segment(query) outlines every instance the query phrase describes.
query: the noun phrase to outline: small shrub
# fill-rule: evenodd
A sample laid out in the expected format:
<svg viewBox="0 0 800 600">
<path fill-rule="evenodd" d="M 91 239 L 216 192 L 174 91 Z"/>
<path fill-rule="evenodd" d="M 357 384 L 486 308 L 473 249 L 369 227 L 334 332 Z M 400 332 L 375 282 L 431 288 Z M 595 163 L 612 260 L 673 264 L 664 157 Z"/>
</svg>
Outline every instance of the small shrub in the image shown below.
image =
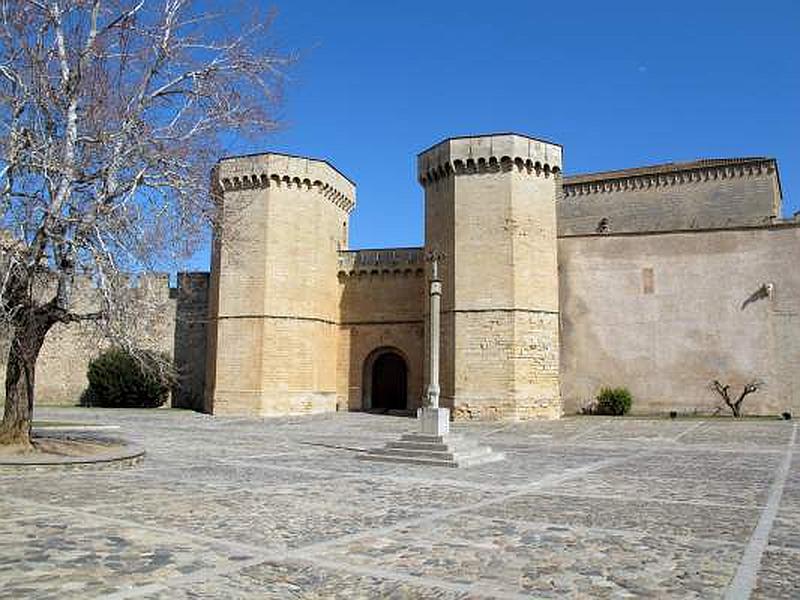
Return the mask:
<svg viewBox="0 0 800 600">
<path fill-rule="evenodd" d="M 153 408 L 163 405 L 167 400 L 173 379 L 169 373 L 169 357 L 147 351 L 140 351 L 137 357 L 122 349 L 111 349 L 102 353 L 89 364 L 87 375 L 89 386 L 81 401 L 93 406 L 106 407 L 120 407 Z"/>
<path fill-rule="evenodd" d="M 593 414 L 620 416 L 626 414 L 630 411 L 632 403 L 632 396 L 627 388 L 602 388 L 597 396 Z"/>
</svg>

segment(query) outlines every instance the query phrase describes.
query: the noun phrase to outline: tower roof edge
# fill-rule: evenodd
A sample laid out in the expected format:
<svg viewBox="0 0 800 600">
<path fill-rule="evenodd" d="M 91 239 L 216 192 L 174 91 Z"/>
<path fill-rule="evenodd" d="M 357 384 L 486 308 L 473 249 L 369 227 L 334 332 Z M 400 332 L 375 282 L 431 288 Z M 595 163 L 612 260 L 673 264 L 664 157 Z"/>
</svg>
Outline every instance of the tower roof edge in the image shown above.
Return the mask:
<svg viewBox="0 0 800 600">
<path fill-rule="evenodd" d="M 246 159 L 254 159 L 271 156 L 282 157 L 289 159 L 297 159 L 324 164 L 355 187 L 356 182 L 341 171 L 328 160 L 323 158 L 313 157 L 272 151 L 259 152 L 224 156 L 216 162 L 220 165 L 224 162 Z"/>
<path fill-rule="evenodd" d="M 423 186 L 428 180 L 436 180 L 450 173 L 481 171 L 484 165 L 511 164 L 521 165 L 530 171 L 561 172 L 563 149 L 561 145 L 524 135 L 512 133 L 486 135 L 454 137 L 448 138 L 429 148 L 417 156 L 418 177 Z"/>
<path fill-rule="evenodd" d="M 450 142 L 461 140 L 467 140 L 483 138 L 491 138 L 514 137 L 522 138 L 533 141 L 563 148 L 563 145 L 543 138 L 539 138 L 515 132 L 495 132 L 497 133 L 478 134 L 455 136 L 449 136 L 440 140 L 417 153 L 417 157 L 423 155 L 441 145 Z"/>
<path fill-rule="evenodd" d="M 335 204 L 348 213 L 354 208 L 356 200 L 356 185 L 327 161 L 323 160 L 274 152 L 252 154 L 226 157 L 219 160 L 212 175 L 218 182 L 221 190 L 227 192 L 245 189 L 269 187 L 271 183 L 307 189 L 315 189 L 326 196 Z"/>
</svg>

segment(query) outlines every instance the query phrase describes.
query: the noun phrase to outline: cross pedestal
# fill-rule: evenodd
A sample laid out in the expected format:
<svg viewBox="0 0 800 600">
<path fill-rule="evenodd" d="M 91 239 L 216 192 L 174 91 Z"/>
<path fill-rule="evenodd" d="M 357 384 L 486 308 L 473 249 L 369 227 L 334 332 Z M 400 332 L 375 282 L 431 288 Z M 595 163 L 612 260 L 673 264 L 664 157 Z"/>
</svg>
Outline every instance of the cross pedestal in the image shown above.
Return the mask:
<svg viewBox="0 0 800 600">
<path fill-rule="evenodd" d="M 440 436 L 445 436 L 449 435 L 450 411 L 446 408 L 423 407 L 417 410 L 417 416 L 420 426 L 420 433 L 429 435 Z"/>
<path fill-rule="evenodd" d="M 424 407 L 418 410 L 418 432 L 403 434 L 399 440 L 387 443 L 385 447 L 372 449 L 359 455 L 361 459 L 366 460 L 448 467 L 466 467 L 505 459 L 504 453 L 494 452 L 490 447 L 479 445 L 475 439 L 470 439 L 462 435 L 450 433 L 449 409 L 443 408 Z"/>
</svg>

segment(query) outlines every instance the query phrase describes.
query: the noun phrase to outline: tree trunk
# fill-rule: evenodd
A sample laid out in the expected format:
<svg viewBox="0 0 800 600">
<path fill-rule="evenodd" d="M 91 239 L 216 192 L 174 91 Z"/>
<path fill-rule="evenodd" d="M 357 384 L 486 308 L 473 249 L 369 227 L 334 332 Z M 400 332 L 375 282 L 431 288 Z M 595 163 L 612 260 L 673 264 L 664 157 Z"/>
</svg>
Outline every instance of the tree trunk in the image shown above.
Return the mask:
<svg viewBox="0 0 800 600">
<path fill-rule="evenodd" d="M 0 445 L 10 445 L 31 446 L 31 433 L 33 412 L 35 374 L 36 363 L 47 332 L 53 323 L 39 315 L 32 315 L 25 325 L 17 328 L 9 350 L 6 371 L 5 391 L 6 393 L 3 419 L 0 425 Z"/>
</svg>

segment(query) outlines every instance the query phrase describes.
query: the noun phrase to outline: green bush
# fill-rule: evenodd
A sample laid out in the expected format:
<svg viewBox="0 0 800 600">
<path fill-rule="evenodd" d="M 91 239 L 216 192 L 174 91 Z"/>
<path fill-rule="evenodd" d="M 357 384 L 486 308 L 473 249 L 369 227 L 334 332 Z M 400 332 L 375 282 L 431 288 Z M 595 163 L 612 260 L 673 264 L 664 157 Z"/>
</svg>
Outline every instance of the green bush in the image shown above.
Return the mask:
<svg viewBox="0 0 800 600">
<path fill-rule="evenodd" d="M 627 388 L 606 388 L 601 389 L 596 399 L 594 413 L 600 415 L 607 415 L 620 416 L 626 414 L 630 411 L 632 403 L 632 396 Z"/>
<path fill-rule="evenodd" d="M 168 373 L 170 369 L 169 357 L 146 351 L 139 351 L 136 357 L 124 350 L 115 348 L 106 351 L 90 362 L 87 375 L 90 384 L 82 399 L 83 403 L 93 406 L 108 407 L 121 407 L 152 408 L 161 406 L 166 402 L 172 383 L 172 378 Z"/>
</svg>

